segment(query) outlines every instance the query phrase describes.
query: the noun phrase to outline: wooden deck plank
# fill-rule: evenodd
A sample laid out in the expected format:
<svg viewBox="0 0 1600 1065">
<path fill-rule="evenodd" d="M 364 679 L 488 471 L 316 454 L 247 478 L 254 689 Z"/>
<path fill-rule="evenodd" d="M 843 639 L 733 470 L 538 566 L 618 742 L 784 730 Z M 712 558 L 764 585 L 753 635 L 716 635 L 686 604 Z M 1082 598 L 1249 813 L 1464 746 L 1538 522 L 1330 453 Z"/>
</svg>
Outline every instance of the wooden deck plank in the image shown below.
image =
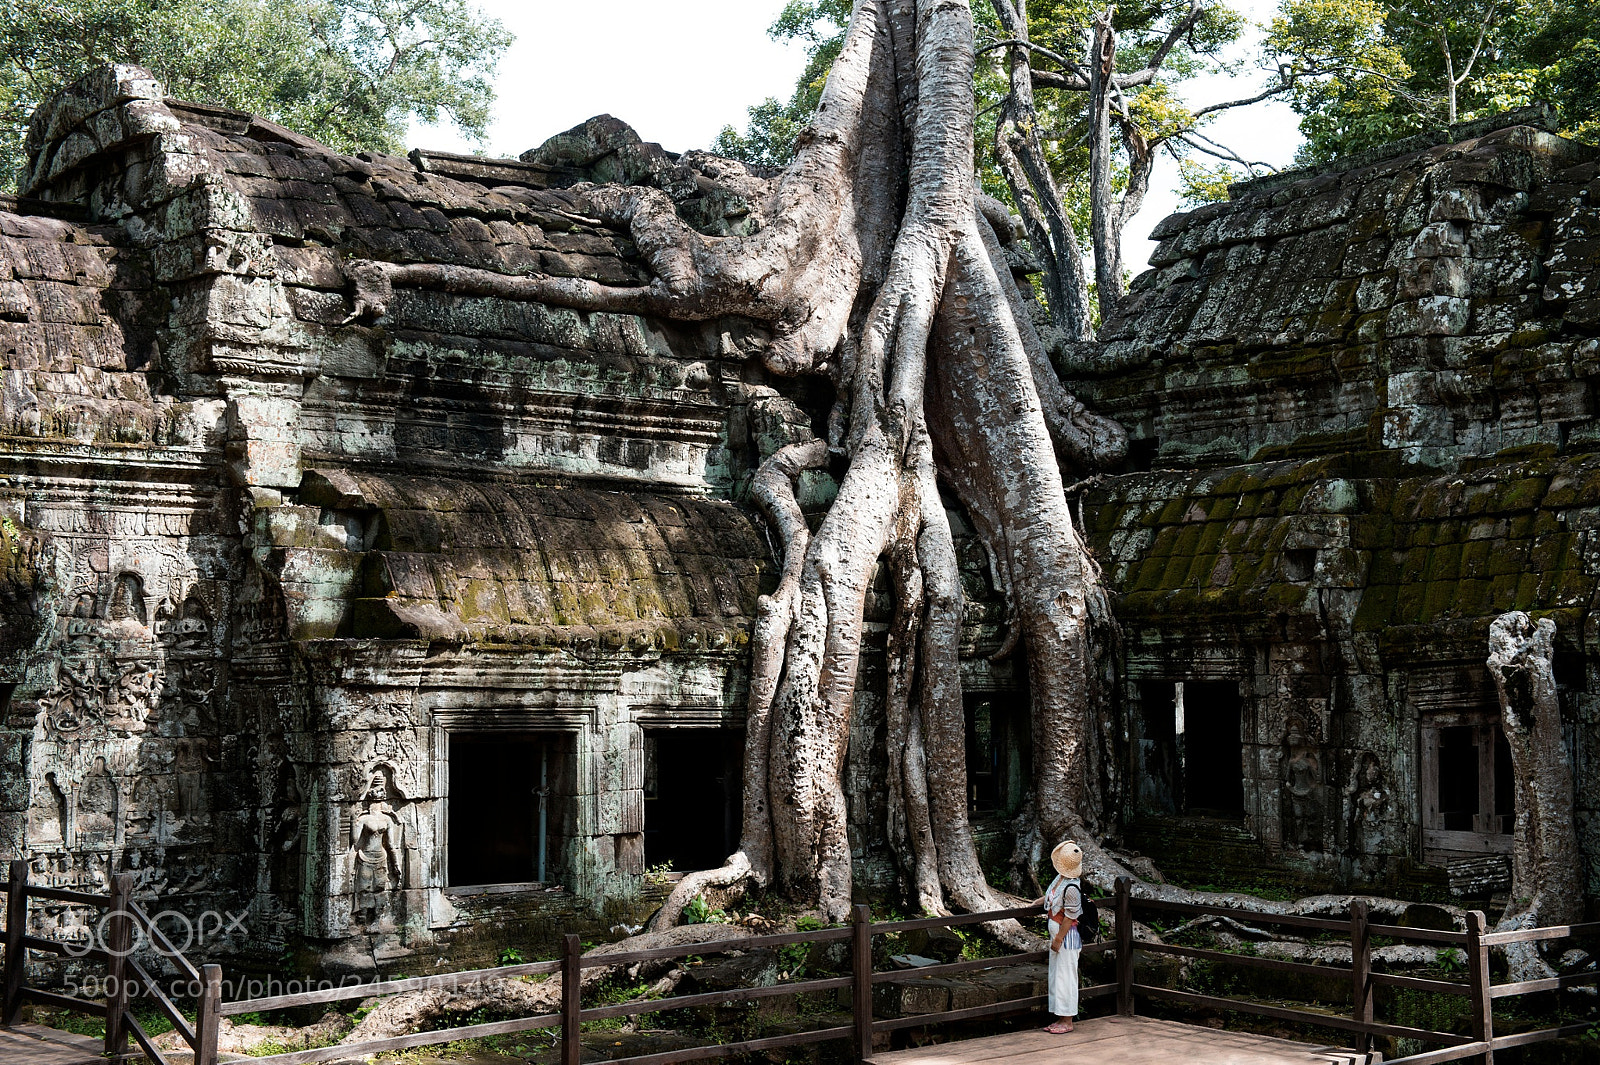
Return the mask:
<svg viewBox="0 0 1600 1065">
<path fill-rule="evenodd" d="M 102 1041 L 36 1025 L 24 1024 L 8 1029 L 0 1028 L 0 1061 L 8 1065 L 104 1065 L 106 1059 L 101 1056 Z"/>
<path fill-rule="evenodd" d="M 1123 1018 L 1114 1016 L 1081 1020 L 1072 1035 L 1056 1036 L 1038 1029 L 873 1055 L 875 1065 L 1059 1065 L 1064 1055 L 1085 1056 L 1122 1065 L 1167 1065 L 1178 1060 L 1188 1065 L 1362 1065 L 1367 1057 L 1352 1050 L 1300 1043 L 1251 1033 L 1223 1031 L 1154 1018 Z"/>
</svg>

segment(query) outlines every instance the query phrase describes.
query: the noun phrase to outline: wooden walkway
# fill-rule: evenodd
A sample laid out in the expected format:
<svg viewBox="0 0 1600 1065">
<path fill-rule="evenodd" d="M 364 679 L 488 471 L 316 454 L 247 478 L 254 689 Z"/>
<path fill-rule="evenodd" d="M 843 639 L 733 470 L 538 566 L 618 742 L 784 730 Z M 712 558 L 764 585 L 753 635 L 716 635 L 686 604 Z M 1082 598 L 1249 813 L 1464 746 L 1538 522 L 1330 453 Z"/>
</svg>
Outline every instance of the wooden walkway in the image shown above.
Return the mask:
<svg viewBox="0 0 1600 1065">
<path fill-rule="evenodd" d="M 1066 1060 L 1112 1063 L 1116 1065 L 1241 1065 L 1366 1065 L 1368 1056 L 1352 1050 L 1317 1046 L 1248 1033 L 1224 1031 L 1153 1018 L 1113 1016 L 1081 1020 L 1072 1034 L 1059 1036 L 1036 1030 L 937 1044 L 915 1049 L 873 1054 L 872 1065 L 1058 1065 Z"/>
<path fill-rule="evenodd" d="M 105 1065 L 106 1059 L 101 1055 L 103 1041 L 30 1024 L 22 1024 L 9 1028 L 0 1028 L 0 1061 L 7 1065 Z"/>
</svg>

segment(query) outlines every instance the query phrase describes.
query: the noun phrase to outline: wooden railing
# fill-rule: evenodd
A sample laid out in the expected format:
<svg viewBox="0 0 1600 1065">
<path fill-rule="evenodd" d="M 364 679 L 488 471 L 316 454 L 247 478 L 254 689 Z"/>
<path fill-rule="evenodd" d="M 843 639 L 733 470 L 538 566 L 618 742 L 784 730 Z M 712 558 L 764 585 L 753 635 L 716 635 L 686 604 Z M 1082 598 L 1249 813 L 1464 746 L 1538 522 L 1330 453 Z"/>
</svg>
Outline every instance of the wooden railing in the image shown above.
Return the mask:
<svg viewBox="0 0 1600 1065">
<path fill-rule="evenodd" d="M 758 935 L 639 950 L 583 952 L 578 936 L 566 935 L 560 959 L 221 1002 L 222 969 L 190 964 L 131 897 L 132 877 L 116 876 L 108 896 L 28 884 L 26 862 L 12 862 L 7 891 L 2 1023 L 13 1024 L 23 1003 L 32 1002 L 105 1018 L 107 1054 L 125 1054 L 130 1036 L 156 1065 L 167 1062 L 130 1010 L 132 987 L 140 986 L 194 1051 L 194 1065 L 216 1065 L 220 1018 L 434 988 L 459 989 L 492 980 L 561 973 L 559 1012 L 289 1052 L 253 1059 L 263 1065 L 302 1065 L 470 1039 L 558 1028 L 562 1065 L 580 1065 L 584 1023 L 807 993 L 849 991 L 851 1023 L 776 1036 L 614 1059 L 613 1065 L 655 1065 L 713 1059 L 845 1039 L 856 1062 L 867 1062 L 876 1037 L 902 1028 L 937 1026 L 1033 1010 L 1046 1005 L 1046 995 L 1032 995 L 968 1007 L 879 1019 L 873 1013 L 873 986 L 1046 961 L 1044 949 L 878 973 L 873 967 L 873 937 L 1042 916 L 1036 907 L 873 923 L 866 906 L 856 906 L 848 926 L 773 935 Z M 1600 971 L 1493 985 L 1488 952 L 1512 944 L 1600 933 L 1599 923 L 1489 933 L 1482 912 L 1469 912 L 1465 930 L 1432 930 L 1371 923 L 1364 903 L 1353 902 L 1347 919 L 1280 914 L 1138 897 L 1124 878 L 1100 905 L 1113 911 L 1114 939 L 1085 945 L 1083 955 L 1113 954 L 1114 979 L 1080 988 L 1080 1001 L 1114 997 L 1119 1015 L 1134 1016 L 1140 1000 L 1249 1014 L 1349 1033 L 1364 1053 L 1379 1036 L 1440 1045 L 1394 1061 L 1390 1065 L 1434 1065 L 1473 1058 L 1492 1064 L 1494 1051 L 1585 1033 L 1588 1023 L 1495 1036 L 1492 1009 L 1495 1000 L 1565 988 L 1600 978 Z M 746 988 L 582 1007 L 583 971 L 726 952 L 849 941 L 850 974 Z M 1165 987 L 1136 981 L 1138 952 L 1349 982 L 1352 1005 L 1348 1015 Z M 1214 917 L 1349 939 L 1351 965 L 1321 964 L 1134 939 L 1135 917 Z M 1373 994 L 1379 986 L 1460 996 L 1468 1000 L 1469 1034 L 1436 1031 L 1377 1020 Z M 1459 948 L 1466 957 L 1466 980 L 1448 980 L 1373 971 L 1373 937 Z M 108 979 L 106 1000 L 101 1002 L 26 986 L 26 957 L 30 950 L 102 962 Z M 26 932 L 28 899 L 60 901 L 102 911 L 103 947 L 33 938 Z M 131 953 L 135 928 L 200 989 L 192 1025 Z"/>
<path fill-rule="evenodd" d="M 211 964 L 197 970 L 132 898 L 135 880 L 131 874 L 114 875 L 108 895 L 30 884 L 28 862 L 13 859 L 3 886 L 6 899 L 3 994 L 0 998 L 0 1026 L 15 1025 L 23 1005 L 30 1002 L 104 1019 L 104 1051 L 109 1057 L 126 1054 L 130 1036 L 156 1065 L 168 1064 L 132 1011 L 134 989 L 151 1000 L 194 1051 L 196 1061 L 216 1059 L 216 1005 L 220 999 L 221 967 Z M 103 966 L 105 996 L 102 1001 L 30 987 L 27 981 L 28 953 L 39 952 L 70 959 L 95 961 Z M 101 916 L 90 923 L 90 942 L 82 943 L 40 938 L 28 933 L 29 900 L 43 900 L 84 907 Z M 146 967 L 133 956 L 136 931 L 202 989 L 194 1024 L 179 1010 Z"/>
</svg>

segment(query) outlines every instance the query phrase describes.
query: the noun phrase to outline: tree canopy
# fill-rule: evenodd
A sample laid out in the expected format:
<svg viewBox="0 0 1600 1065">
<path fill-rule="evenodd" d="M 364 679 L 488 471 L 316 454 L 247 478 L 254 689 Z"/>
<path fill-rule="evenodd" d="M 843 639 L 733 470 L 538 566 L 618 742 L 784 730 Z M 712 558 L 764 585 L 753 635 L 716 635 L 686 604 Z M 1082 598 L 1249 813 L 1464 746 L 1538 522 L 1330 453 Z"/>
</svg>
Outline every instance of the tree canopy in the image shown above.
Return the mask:
<svg viewBox="0 0 1600 1065">
<path fill-rule="evenodd" d="M 1297 74 L 1293 98 L 1307 140 L 1300 159 L 1314 163 L 1451 123 L 1479 118 L 1540 101 L 1553 105 L 1563 132 L 1582 140 L 1600 142 L 1600 1 L 1582 0 L 1542 3 L 1531 0 L 1285 0 L 1267 31 L 1265 61 Z"/>
<path fill-rule="evenodd" d="M 254 112 L 345 151 L 398 149 L 411 117 L 433 122 L 447 118 L 468 135 L 482 138 L 488 121 L 494 70 L 510 38 L 499 22 L 482 14 L 464 0 L 0 0 L 0 184 L 7 184 L 19 165 L 28 117 L 39 102 L 98 63 L 129 61 L 155 72 L 174 96 Z"/>
</svg>

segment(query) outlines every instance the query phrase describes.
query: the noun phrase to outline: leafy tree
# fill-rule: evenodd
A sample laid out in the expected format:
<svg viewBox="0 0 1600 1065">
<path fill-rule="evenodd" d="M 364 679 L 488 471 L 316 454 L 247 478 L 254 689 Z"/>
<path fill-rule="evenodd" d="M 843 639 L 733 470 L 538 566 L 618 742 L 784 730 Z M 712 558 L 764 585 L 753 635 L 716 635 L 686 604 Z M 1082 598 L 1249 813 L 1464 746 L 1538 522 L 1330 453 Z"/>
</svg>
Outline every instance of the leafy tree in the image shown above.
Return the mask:
<svg viewBox="0 0 1600 1065">
<path fill-rule="evenodd" d="M 409 118 L 437 121 L 447 116 L 468 135 L 483 137 L 493 97 L 492 78 L 499 56 L 511 41 L 500 23 L 479 13 L 467 0 L 0 0 L 0 167 L 9 176 L 17 171 L 28 117 L 40 101 L 96 64 L 127 61 L 151 69 L 174 96 L 219 104 L 262 115 L 346 151 L 398 149 Z"/>
<path fill-rule="evenodd" d="M 1600 3 L 1595 0 L 1543 3 L 1532 0 L 1285 0 L 1268 30 L 1268 59 L 1298 73 L 1292 98 L 1307 139 L 1301 158 L 1313 163 L 1420 132 L 1542 101 L 1554 105 L 1563 133 L 1600 142 Z"/>
<path fill-rule="evenodd" d="M 771 97 L 749 109 L 749 125 L 742 135 L 731 125 L 725 126 L 712 146 L 715 152 L 753 165 L 782 168 L 793 158 L 797 136 L 808 126 L 819 102 L 829 72 L 840 51 L 851 12 L 850 0 L 790 0 L 768 31 L 773 40 L 804 40 L 809 59 L 787 104 Z"/>
</svg>

